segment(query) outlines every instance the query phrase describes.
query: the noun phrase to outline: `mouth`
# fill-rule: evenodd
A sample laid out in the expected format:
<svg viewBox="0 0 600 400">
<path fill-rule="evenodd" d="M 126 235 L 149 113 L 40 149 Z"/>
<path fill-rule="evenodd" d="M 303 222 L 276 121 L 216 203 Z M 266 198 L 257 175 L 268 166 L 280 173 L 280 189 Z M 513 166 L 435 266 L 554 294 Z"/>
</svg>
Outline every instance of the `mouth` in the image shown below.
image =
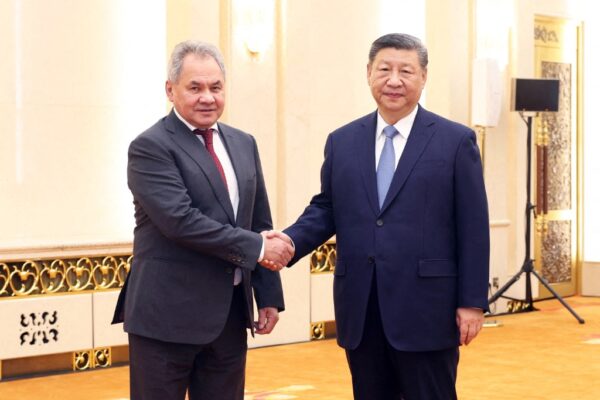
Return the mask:
<svg viewBox="0 0 600 400">
<path fill-rule="evenodd" d="M 403 97 L 404 96 L 400 93 L 394 92 L 387 92 L 383 94 L 385 95 L 384 96 L 396 99 L 399 98 Z"/>
</svg>

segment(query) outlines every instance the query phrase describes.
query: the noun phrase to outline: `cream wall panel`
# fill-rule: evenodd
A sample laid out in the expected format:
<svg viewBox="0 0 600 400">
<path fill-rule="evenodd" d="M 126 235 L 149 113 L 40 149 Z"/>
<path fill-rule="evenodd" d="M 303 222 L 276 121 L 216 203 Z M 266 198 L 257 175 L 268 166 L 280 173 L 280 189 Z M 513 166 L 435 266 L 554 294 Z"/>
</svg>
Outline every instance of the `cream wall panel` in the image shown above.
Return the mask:
<svg viewBox="0 0 600 400">
<path fill-rule="evenodd" d="M 0 218 L 4 228 L 0 234 L 1 248 L 25 248 L 29 247 L 130 240 L 133 224 L 131 198 L 125 183 L 126 152 L 129 141 L 164 114 L 164 47 L 165 40 L 164 1 L 145 1 L 91 0 L 83 2 L 64 0 L 15 0 L 2 2 L 2 16 L 11 22 L 0 25 L 0 44 L 3 54 L 0 94 L 1 129 L 0 142 L 0 157 L 3 161 L 0 175 L 3 191 L 12 195 L 0 199 Z M 143 5 L 144 19 L 138 18 Z"/>
<path fill-rule="evenodd" d="M 128 344 L 128 336 L 123 330 L 123 324 L 119 324 L 111 325 L 114 311 L 120 291 L 118 290 L 113 290 L 109 291 L 102 291 L 94 292 L 92 296 L 93 304 L 93 348 L 119 346 Z"/>
<path fill-rule="evenodd" d="M 0 331 L 0 360 L 58 353 L 62 353 L 92 348 L 92 294 L 81 294 L 79 295 L 49 296 L 18 299 L 8 299 L 0 300 L 0 320 L 2 324 Z"/>
<path fill-rule="evenodd" d="M 600 296 L 600 262 L 584 262 L 582 268 L 582 283 L 581 294 L 585 296 Z"/>
<path fill-rule="evenodd" d="M 468 125 L 470 120 L 470 73 L 472 56 L 471 52 L 470 11 L 468 0 L 458 0 L 450 2 L 442 0 L 428 0 L 426 14 L 426 35 L 424 41 L 429 51 L 429 57 L 428 78 L 426 86 L 426 102 L 424 106 L 434 112 L 461 123 Z"/>
<path fill-rule="evenodd" d="M 311 274 L 311 322 L 331 321 L 335 320 L 333 298 L 333 283 L 334 277 L 332 273 Z"/>
</svg>

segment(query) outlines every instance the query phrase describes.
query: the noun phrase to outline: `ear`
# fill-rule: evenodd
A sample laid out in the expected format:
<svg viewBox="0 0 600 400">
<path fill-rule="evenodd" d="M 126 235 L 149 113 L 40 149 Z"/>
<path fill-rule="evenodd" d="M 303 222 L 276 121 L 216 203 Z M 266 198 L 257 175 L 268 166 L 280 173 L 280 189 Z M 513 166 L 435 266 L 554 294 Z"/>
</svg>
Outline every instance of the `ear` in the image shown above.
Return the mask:
<svg viewBox="0 0 600 400">
<path fill-rule="evenodd" d="M 173 85 L 171 81 L 169 80 L 168 79 L 165 83 L 165 91 L 168 98 L 172 103 L 173 100 Z"/>
<path fill-rule="evenodd" d="M 422 86 L 424 87 L 426 83 L 427 79 L 427 69 L 424 69 L 422 72 Z"/>
<path fill-rule="evenodd" d="M 367 81 L 370 86 L 370 77 L 372 68 L 372 64 L 370 63 L 368 63 L 367 66 Z"/>
</svg>

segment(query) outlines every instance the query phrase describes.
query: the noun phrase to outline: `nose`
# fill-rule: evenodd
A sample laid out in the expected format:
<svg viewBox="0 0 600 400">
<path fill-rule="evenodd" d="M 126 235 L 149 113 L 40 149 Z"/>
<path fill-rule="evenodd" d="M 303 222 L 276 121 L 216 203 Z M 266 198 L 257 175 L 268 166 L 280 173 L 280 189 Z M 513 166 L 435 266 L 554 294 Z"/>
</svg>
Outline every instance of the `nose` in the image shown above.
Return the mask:
<svg viewBox="0 0 600 400">
<path fill-rule="evenodd" d="M 208 91 L 200 94 L 198 98 L 198 102 L 204 104 L 212 104 L 215 100 L 214 101 L 214 96 L 209 92 Z"/>
<path fill-rule="evenodd" d="M 390 75 L 387 83 L 391 86 L 399 86 L 402 84 L 403 84 L 400 73 L 396 71 L 392 71 Z"/>
</svg>

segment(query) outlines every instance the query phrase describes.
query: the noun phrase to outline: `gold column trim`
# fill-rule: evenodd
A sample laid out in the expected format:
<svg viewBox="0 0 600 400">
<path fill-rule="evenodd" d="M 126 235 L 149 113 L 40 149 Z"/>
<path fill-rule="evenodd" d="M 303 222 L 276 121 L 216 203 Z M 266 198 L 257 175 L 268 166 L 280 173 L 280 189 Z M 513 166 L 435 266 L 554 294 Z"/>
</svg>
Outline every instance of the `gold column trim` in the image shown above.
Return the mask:
<svg viewBox="0 0 600 400">
<path fill-rule="evenodd" d="M 476 135 L 477 142 L 479 146 L 480 154 L 483 169 L 484 167 L 485 169 L 485 147 L 486 129 L 488 129 L 484 126 L 479 125 L 475 125 L 474 128 Z"/>
</svg>

